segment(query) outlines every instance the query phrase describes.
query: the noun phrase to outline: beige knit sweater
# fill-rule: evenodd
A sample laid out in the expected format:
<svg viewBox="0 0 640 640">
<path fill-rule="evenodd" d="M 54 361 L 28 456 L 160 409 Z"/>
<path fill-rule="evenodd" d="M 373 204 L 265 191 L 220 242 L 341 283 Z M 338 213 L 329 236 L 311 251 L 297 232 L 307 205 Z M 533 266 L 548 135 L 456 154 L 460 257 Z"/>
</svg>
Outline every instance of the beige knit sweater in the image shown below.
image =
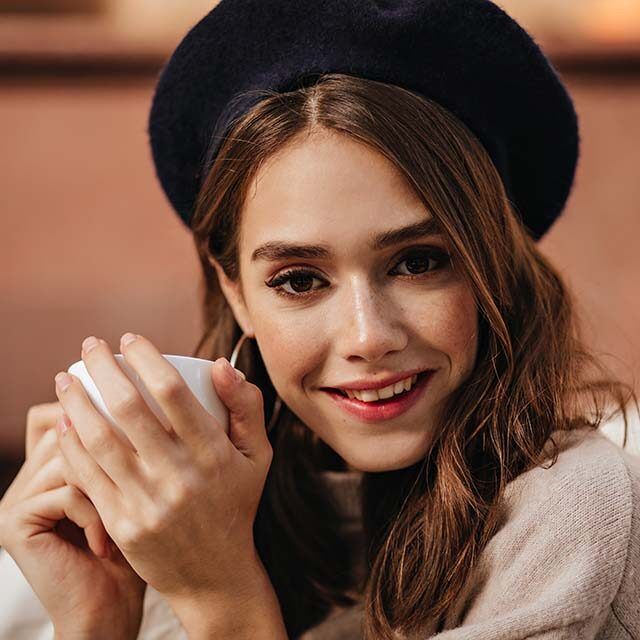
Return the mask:
<svg viewBox="0 0 640 640">
<path fill-rule="evenodd" d="M 478 566 L 446 620 L 445 629 L 436 634 L 435 625 L 413 636 L 409 640 L 518 640 L 528 638 L 539 640 L 640 640 L 640 458 L 621 449 L 599 432 L 580 430 L 568 436 L 556 431 L 553 438 L 563 446 L 556 464 L 548 469 L 537 467 L 519 476 L 506 487 L 507 520 L 482 552 Z M 363 570 L 362 538 L 359 499 L 360 473 L 323 472 L 326 483 L 340 501 L 345 527 Z M 336 610 L 320 624 L 301 635 L 300 640 L 351 640 L 361 638 L 362 604 L 344 610 Z"/>
</svg>

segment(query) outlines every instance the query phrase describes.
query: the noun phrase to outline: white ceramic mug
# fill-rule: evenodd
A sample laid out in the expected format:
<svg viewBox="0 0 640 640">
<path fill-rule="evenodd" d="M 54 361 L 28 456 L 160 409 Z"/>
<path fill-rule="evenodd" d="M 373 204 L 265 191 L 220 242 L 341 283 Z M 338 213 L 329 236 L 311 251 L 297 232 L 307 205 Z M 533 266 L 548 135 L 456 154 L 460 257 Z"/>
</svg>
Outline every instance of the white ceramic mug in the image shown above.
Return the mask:
<svg viewBox="0 0 640 640">
<path fill-rule="evenodd" d="M 213 361 L 194 357 L 162 354 L 164 358 L 176 368 L 192 392 L 203 406 L 207 412 L 211 414 L 228 434 L 229 430 L 229 411 L 216 393 L 211 376 L 211 368 Z M 104 416 L 115 429 L 119 433 L 130 443 L 125 433 L 116 423 L 114 418 L 109 411 L 98 389 L 85 366 L 84 361 L 80 360 L 74 363 L 68 368 L 68 372 L 79 379 L 96 409 Z M 174 431 L 163 411 L 147 389 L 139 375 L 135 371 L 126 361 L 122 354 L 113 354 L 116 362 L 138 390 L 146 403 L 167 431 Z"/>
</svg>

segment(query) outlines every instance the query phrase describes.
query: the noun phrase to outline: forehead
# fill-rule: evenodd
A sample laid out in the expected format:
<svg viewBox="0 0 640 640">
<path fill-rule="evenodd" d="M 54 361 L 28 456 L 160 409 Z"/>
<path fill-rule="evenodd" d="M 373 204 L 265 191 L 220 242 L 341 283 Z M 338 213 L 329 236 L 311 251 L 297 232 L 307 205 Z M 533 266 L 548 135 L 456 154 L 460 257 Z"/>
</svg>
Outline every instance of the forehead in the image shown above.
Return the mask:
<svg viewBox="0 0 640 640">
<path fill-rule="evenodd" d="M 429 215 L 421 200 L 395 165 L 377 151 L 344 135 L 322 133 L 296 140 L 266 161 L 249 187 L 241 218 L 241 252 L 246 255 L 262 244 L 274 241 L 323 242 L 338 248 L 349 248 L 352 242 L 362 245 L 363 239 L 374 233 L 425 220 Z"/>
</svg>

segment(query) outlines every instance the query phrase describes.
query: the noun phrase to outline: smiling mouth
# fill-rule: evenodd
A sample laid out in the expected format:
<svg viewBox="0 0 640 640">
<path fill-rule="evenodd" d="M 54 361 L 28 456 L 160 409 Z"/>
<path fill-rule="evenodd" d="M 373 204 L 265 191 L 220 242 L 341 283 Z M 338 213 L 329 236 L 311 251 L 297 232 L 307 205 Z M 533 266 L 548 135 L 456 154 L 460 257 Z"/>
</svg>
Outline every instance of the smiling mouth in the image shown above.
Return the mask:
<svg viewBox="0 0 640 640">
<path fill-rule="evenodd" d="M 409 391 L 404 391 L 389 398 L 376 400 L 369 402 L 346 396 L 335 388 L 326 388 L 322 389 L 340 409 L 360 422 L 372 424 L 389 423 L 412 409 L 424 396 L 437 370 L 426 370 L 417 375 L 416 381 Z"/>
<path fill-rule="evenodd" d="M 366 402 L 366 404 L 376 405 L 377 404 L 382 404 L 396 398 L 400 398 L 410 393 L 421 381 L 426 375 L 430 374 L 434 370 L 430 369 L 418 373 L 416 380 L 412 385 L 409 391 L 405 390 L 400 393 L 392 395 L 390 398 L 382 399 Z M 339 388 L 324 387 L 322 390 L 339 394 L 343 397 L 348 398 L 347 392 Z M 365 401 L 357 401 L 365 404 Z M 354 400 L 358 400 L 355 397 Z"/>
</svg>

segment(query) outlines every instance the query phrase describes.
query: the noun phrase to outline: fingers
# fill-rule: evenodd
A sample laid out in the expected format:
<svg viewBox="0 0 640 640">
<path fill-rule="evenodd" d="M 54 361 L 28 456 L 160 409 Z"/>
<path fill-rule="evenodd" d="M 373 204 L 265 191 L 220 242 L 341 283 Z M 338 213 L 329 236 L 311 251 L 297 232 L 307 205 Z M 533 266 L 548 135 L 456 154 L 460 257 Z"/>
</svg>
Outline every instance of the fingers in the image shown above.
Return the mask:
<svg viewBox="0 0 640 640">
<path fill-rule="evenodd" d="M 59 454 L 47 461 L 26 484 L 22 492 L 21 499 L 24 500 L 31 497 L 49 490 L 63 486 L 67 484 L 66 477 L 70 471 L 66 462 L 63 456 Z"/>
<path fill-rule="evenodd" d="M 265 426 L 262 392 L 256 385 L 228 374 L 233 372 L 225 358 L 219 358 L 214 364 L 212 371 L 213 378 L 216 389 L 221 399 L 229 410 L 230 418 L 229 438 L 235 447 L 245 455 L 251 458 L 270 464 L 272 457 L 272 452 Z"/>
<path fill-rule="evenodd" d="M 90 549 L 98 556 L 105 557 L 108 536 L 98 512 L 88 498 L 76 487 L 65 485 L 31 497 L 23 502 L 16 509 L 19 513 L 14 526 L 28 528 L 32 536 L 38 533 L 52 530 L 58 522 L 66 517 L 84 530 Z"/>
<path fill-rule="evenodd" d="M 158 419 L 133 383 L 118 364 L 109 344 L 102 340 L 88 353 L 83 348 L 82 357 L 88 372 L 98 388 L 112 416 L 143 459 L 150 461 L 170 456 L 174 448 L 172 437 Z M 64 397 L 56 390 L 67 414 L 75 421 L 80 420 L 80 411 L 88 413 L 94 409 L 82 384 L 77 380 L 63 393 Z M 160 357 L 164 366 L 172 368 L 166 360 Z"/>
<path fill-rule="evenodd" d="M 13 504 L 22 499 L 25 487 L 28 485 L 34 476 L 59 450 L 55 429 L 44 432 L 34 447 L 29 458 L 24 462 L 0 501 L 2 507 Z"/>
<path fill-rule="evenodd" d="M 70 452 L 78 451 L 76 458 L 68 461 L 86 483 L 82 485 L 86 490 L 90 485 L 87 480 L 92 479 L 100 483 L 105 493 L 114 491 L 109 485 L 120 488 L 131 485 L 132 478 L 137 485 L 142 485 L 146 482 L 145 469 L 140 457 L 125 441 L 102 414 L 98 412 L 79 378 L 71 375 L 72 383 L 63 389 L 56 383 L 56 391 L 59 395 L 63 409 L 63 415 L 68 417 L 73 427 L 64 434 L 59 442 L 65 456 Z M 160 459 L 168 459 L 172 450 L 161 447 L 155 449 L 156 455 L 147 459 L 151 462 Z M 113 409 L 113 416 L 122 424 L 118 410 Z M 91 474 L 87 475 L 75 462 L 82 464 Z M 165 430 L 160 426 L 164 438 L 171 439 Z M 130 400 L 125 399 L 123 407 L 129 405 Z M 134 446 L 139 447 L 139 443 L 132 439 Z M 91 499 L 96 496 L 87 492 Z M 140 429 L 145 425 L 139 423 Z M 142 448 L 138 448 L 142 456 Z M 65 447 L 65 441 L 70 443 Z"/>
<path fill-rule="evenodd" d="M 215 420 L 204 408 L 174 365 L 169 362 L 152 342 L 143 336 L 137 335 L 136 340 L 128 344 L 121 344 L 121 350 L 127 363 L 139 376 L 153 401 L 157 404 L 168 420 L 178 437 L 196 450 L 214 438 L 220 437 L 220 430 L 212 426 Z M 159 456 L 151 450 L 146 453 L 139 449 L 142 457 L 148 461 L 153 460 Z M 145 430 L 151 435 L 155 433 L 153 422 L 141 422 L 141 428 L 148 424 Z M 142 413 L 135 403 L 132 410 L 138 414 Z M 166 443 L 170 452 L 175 448 Z M 122 421 L 126 427 L 126 415 Z M 132 432 L 132 438 L 136 434 Z M 166 442 L 166 436 L 162 440 Z"/>
<path fill-rule="evenodd" d="M 25 456 L 27 460 L 30 457 L 37 443 L 47 431 L 53 428 L 57 419 L 62 415 L 63 409 L 60 402 L 52 402 L 48 403 L 43 403 L 31 406 L 27 411 L 26 424 L 25 449 Z"/>
<path fill-rule="evenodd" d="M 92 454 L 88 451 L 81 439 L 74 425 L 68 420 L 66 427 L 61 419 L 57 426 L 64 426 L 64 431 L 57 433 L 60 450 L 69 466 L 78 476 L 80 489 L 87 495 L 100 511 L 106 522 L 112 521 L 123 494 L 119 487 L 101 465 L 105 459 L 113 461 L 112 469 L 116 469 L 115 478 L 129 477 L 128 482 L 124 482 L 121 486 L 126 487 L 135 487 L 139 489 L 140 485 L 136 481 L 138 469 L 132 460 L 136 456 L 127 448 L 122 449 L 126 455 L 120 457 L 113 451 L 111 435 L 109 426 L 97 433 L 92 433 L 90 428 L 89 444 Z M 96 458 L 100 458 L 101 464 L 97 463 Z"/>
</svg>

